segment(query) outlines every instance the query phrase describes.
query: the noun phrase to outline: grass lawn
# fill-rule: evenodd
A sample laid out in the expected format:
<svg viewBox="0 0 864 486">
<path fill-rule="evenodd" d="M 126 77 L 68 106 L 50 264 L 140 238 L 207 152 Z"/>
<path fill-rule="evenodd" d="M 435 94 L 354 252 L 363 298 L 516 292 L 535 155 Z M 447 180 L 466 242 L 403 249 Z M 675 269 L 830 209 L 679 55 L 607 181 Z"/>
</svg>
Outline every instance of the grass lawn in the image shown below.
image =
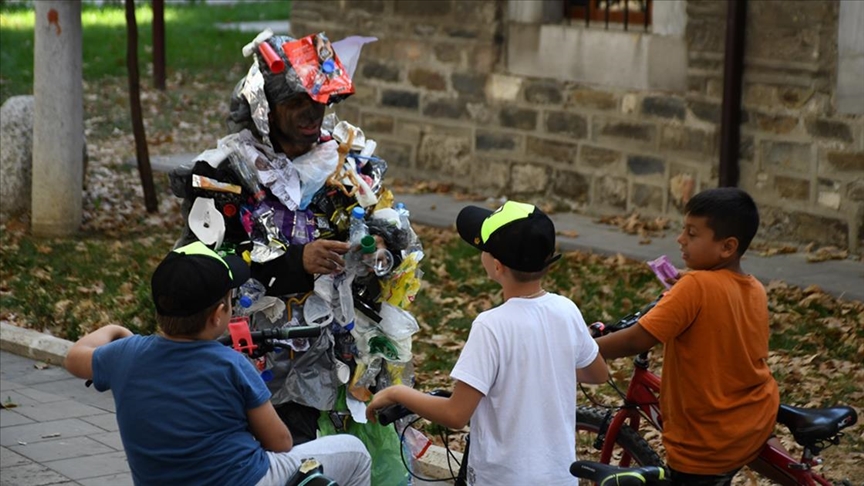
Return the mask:
<svg viewBox="0 0 864 486">
<path fill-rule="evenodd" d="M 216 24 L 228 22 L 289 19 L 291 1 L 271 1 L 267 2 L 240 2 L 231 5 L 181 4 L 166 4 L 164 10 L 166 62 L 167 75 L 177 71 L 210 73 L 219 79 L 230 71 L 249 67 L 239 49 L 254 37 L 255 33 L 217 29 Z M 122 4 L 99 7 L 87 3 L 82 6 L 83 74 L 85 79 L 92 82 L 108 77 L 126 75 L 126 26 L 125 11 Z M 34 7 L 27 8 L 1 3 L 0 8 L 0 105 L 10 96 L 32 93 L 33 73 Z M 142 84 L 153 84 L 147 73 L 152 73 L 152 11 L 148 3 L 138 1 L 136 8 Z"/>
</svg>

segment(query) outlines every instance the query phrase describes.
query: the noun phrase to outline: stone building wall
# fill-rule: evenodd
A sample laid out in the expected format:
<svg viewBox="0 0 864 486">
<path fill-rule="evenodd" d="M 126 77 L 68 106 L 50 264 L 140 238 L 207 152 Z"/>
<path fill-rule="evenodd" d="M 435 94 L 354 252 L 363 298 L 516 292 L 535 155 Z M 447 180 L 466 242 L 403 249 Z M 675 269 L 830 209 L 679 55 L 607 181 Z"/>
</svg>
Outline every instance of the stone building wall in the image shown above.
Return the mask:
<svg viewBox="0 0 864 486">
<path fill-rule="evenodd" d="M 717 185 L 725 29 L 726 1 L 712 0 L 686 3 L 686 89 L 663 91 L 582 84 L 554 77 L 513 75 L 508 70 L 506 49 L 523 48 L 507 44 L 513 25 L 507 0 L 470 1 L 346 0 L 324 2 L 295 0 L 292 15 L 292 34 L 299 36 L 324 30 L 334 41 L 348 35 L 374 35 L 380 40 L 365 47 L 355 77 L 357 94 L 335 108 L 340 118 L 356 123 L 379 142 L 379 153 L 388 161 L 393 177 L 443 181 L 474 192 L 544 202 L 594 215 L 638 211 L 644 215 L 667 215 L 675 219 L 689 193 Z M 764 223 L 762 238 L 861 249 L 864 239 L 864 116 L 838 114 L 834 95 L 837 77 L 838 1 L 749 1 L 743 97 L 740 186 L 752 193 L 761 207 Z"/>
</svg>

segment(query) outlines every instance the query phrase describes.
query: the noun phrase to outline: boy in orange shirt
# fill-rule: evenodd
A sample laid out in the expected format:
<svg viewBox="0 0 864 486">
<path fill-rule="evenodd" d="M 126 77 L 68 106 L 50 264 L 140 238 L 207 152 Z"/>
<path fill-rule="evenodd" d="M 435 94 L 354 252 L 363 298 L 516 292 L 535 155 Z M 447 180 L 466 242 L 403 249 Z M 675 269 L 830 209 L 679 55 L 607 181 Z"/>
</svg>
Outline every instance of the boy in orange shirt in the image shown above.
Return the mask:
<svg viewBox="0 0 864 486">
<path fill-rule="evenodd" d="M 629 329 L 596 339 L 601 353 L 607 359 L 639 354 L 660 343 L 665 344 L 660 402 L 663 419 L 663 439 L 673 485 L 702 486 L 729 485 L 739 469 L 756 458 L 773 431 L 779 404 L 778 387 L 768 367 L 769 316 L 765 289 L 757 279 L 743 272 L 740 261 L 760 225 L 756 204 L 747 193 L 737 188 L 717 188 L 700 192 L 686 204 L 683 230 L 678 239 L 684 262 L 691 271 L 683 275 L 663 297 L 656 306 Z"/>
</svg>

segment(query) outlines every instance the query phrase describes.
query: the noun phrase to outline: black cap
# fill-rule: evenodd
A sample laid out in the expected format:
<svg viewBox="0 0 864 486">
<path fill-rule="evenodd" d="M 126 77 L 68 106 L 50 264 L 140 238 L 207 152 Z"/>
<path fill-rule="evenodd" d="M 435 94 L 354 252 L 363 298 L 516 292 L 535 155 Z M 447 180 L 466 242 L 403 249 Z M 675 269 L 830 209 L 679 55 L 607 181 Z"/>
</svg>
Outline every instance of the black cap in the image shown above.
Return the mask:
<svg viewBox="0 0 864 486">
<path fill-rule="evenodd" d="M 232 289 L 241 286 L 250 276 L 250 266 L 241 258 L 235 255 L 221 256 L 199 241 L 174 250 L 167 255 L 157 267 L 151 278 L 151 287 L 152 297 L 157 311 L 161 316 L 186 317 L 202 311 L 216 303 Z"/>
<path fill-rule="evenodd" d="M 555 228 L 550 218 L 538 208 L 530 204 L 508 201 L 495 211 L 475 206 L 468 206 L 462 209 L 457 217 L 456 226 L 461 238 L 479 250 L 487 252 L 511 269 L 527 272 L 534 272 L 542 270 L 562 256 L 555 254 Z"/>
</svg>

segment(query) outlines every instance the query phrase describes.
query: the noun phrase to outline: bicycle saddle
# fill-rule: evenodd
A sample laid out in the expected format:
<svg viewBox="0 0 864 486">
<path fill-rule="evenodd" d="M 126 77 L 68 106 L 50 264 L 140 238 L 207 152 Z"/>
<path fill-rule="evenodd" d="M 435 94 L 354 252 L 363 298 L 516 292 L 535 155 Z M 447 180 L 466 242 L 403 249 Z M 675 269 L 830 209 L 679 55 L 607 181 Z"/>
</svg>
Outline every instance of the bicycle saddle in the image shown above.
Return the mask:
<svg viewBox="0 0 864 486">
<path fill-rule="evenodd" d="M 811 444 L 823 439 L 831 438 L 838 434 L 842 429 L 853 425 L 857 422 L 857 413 L 851 407 L 845 406 L 815 409 L 801 408 L 781 404 L 776 422 L 784 424 L 788 427 L 797 443 L 804 445 Z"/>
</svg>

